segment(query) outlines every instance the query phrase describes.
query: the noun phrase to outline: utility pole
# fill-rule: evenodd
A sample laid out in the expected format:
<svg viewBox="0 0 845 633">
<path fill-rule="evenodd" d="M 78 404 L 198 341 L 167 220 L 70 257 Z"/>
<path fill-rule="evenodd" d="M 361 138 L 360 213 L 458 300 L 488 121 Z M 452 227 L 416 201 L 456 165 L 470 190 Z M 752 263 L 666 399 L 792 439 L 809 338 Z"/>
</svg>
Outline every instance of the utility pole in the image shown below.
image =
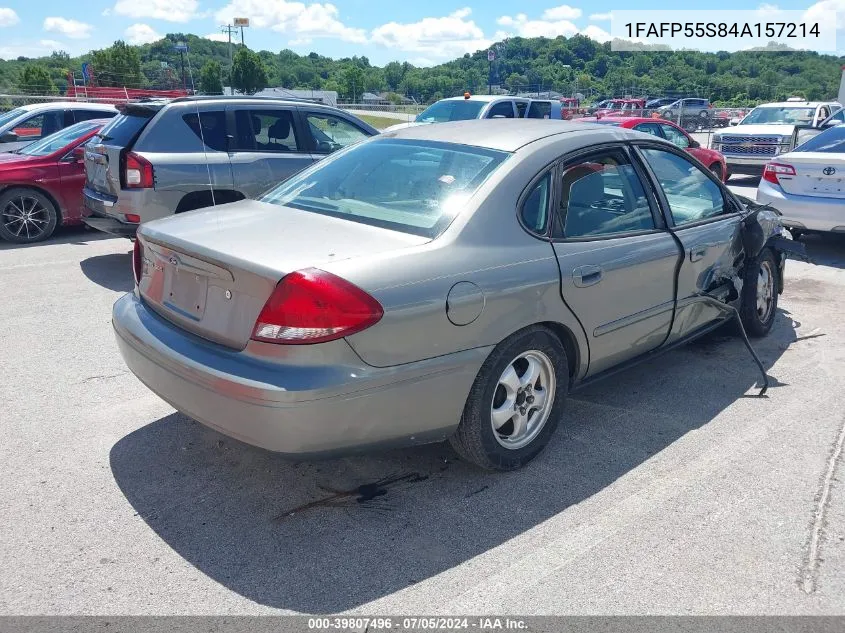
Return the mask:
<svg viewBox="0 0 845 633">
<path fill-rule="evenodd" d="M 222 32 L 227 34 L 228 38 L 229 67 L 229 81 L 232 92 L 234 95 L 234 88 L 232 85 L 233 57 L 232 50 L 232 31 L 237 32 L 237 27 L 230 25 L 225 25 L 220 27 Z M 241 29 L 242 35 L 244 31 Z"/>
</svg>

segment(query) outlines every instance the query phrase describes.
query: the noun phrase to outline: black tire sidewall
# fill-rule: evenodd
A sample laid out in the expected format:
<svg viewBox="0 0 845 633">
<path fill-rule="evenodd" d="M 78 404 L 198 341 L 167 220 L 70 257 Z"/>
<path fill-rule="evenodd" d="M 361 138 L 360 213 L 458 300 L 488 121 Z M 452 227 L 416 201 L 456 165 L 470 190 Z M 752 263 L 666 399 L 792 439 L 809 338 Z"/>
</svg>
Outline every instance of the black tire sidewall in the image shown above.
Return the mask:
<svg viewBox="0 0 845 633">
<path fill-rule="evenodd" d="M 767 335 L 771 329 L 776 317 L 778 302 L 778 266 L 776 258 L 769 248 L 764 248 L 746 267 L 742 292 L 741 313 L 742 322 L 747 334 L 751 337 L 761 337 Z M 772 309 L 766 322 L 761 321 L 757 313 L 756 302 L 757 279 L 761 264 L 765 260 L 769 261 L 774 278 L 773 299 Z"/>
<path fill-rule="evenodd" d="M 13 243 L 21 244 L 34 243 L 48 239 L 54 232 L 59 220 L 58 211 L 52 201 L 46 196 L 40 192 L 32 189 L 20 188 L 15 188 L 7 191 L 0 195 L 0 238 Z M 2 214 L 10 201 L 20 196 L 36 198 L 43 207 L 47 210 L 49 218 L 48 225 L 45 231 L 39 236 L 33 239 L 28 239 L 24 236 L 17 236 L 9 231 L 2 220 Z"/>
<path fill-rule="evenodd" d="M 724 175 L 722 171 L 721 165 L 719 163 L 715 163 L 710 166 L 710 171 L 718 178 L 720 182 L 724 182 Z"/>
<path fill-rule="evenodd" d="M 565 350 L 556 336 L 544 328 L 538 327 L 513 336 L 499 345 L 485 362 L 474 384 L 464 410 L 461 425 L 467 425 L 466 431 L 471 432 L 480 446 L 487 462 L 478 465 L 497 470 L 513 470 L 527 463 L 543 450 L 558 426 L 562 413 L 569 386 L 568 364 Z M 491 420 L 491 405 L 498 381 L 505 368 L 519 355 L 530 350 L 536 350 L 545 354 L 551 362 L 555 372 L 555 391 L 554 402 L 547 421 L 542 429 L 529 445 L 515 450 L 504 448 L 495 438 Z"/>
</svg>

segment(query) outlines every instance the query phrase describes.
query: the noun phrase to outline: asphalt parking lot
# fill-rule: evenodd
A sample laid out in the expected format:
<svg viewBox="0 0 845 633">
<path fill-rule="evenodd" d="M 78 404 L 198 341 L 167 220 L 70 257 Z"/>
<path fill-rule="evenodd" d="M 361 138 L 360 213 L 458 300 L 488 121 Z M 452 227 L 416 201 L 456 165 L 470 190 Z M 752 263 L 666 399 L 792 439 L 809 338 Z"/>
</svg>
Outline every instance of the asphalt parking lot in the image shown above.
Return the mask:
<svg viewBox="0 0 845 633">
<path fill-rule="evenodd" d="M 809 236 L 805 241 L 817 264 L 787 263 L 787 286 L 771 336 L 754 343 L 773 380 L 767 399 L 753 398 L 758 372 L 739 340 L 721 332 L 572 396 L 561 428 L 544 453 L 521 472 L 489 475 L 461 462 L 445 444 L 323 462 L 293 463 L 226 438 L 174 412 L 127 371 L 117 351 L 110 324 L 112 302 L 132 287 L 130 243 L 78 228 L 62 230 L 48 242 L 23 248 L 0 242 L 0 388 L 3 441 L 0 445 L 0 512 L 4 518 L 0 552 L 0 611 L 4 614 L 238 614 L 357 611 L 375 614 L 845 614 L 845 491 L 841 456 L 845 417 L 845 238 Z M 356 488 L 375 483 L 386 494 L 360 503 Z M 745 179 L 731 186 L 752 194 Z"/>
</svg>

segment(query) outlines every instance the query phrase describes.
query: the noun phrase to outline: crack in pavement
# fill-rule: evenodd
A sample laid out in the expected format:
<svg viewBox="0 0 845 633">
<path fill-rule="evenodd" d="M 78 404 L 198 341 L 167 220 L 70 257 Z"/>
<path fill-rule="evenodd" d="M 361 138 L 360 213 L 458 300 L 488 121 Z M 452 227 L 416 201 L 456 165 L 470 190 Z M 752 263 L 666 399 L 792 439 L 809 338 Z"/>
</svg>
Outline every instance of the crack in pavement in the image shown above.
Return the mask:
<svg viewBox="0 0 845 633">
<path fill-rule="evenodd" d="M 827 462 L 827 467 L 820 484 L 817 496 L 818 501 L 814 514 L 812 526 L 802 567 L 800 580 L 802 589 L 808 595 L 815 591 L 819 571 L 821 542 L 826 520 L 827 509 L 830 503 L 831 490 L 837 466 L 845 445 L 845 418 L 843 418 L 837 437 L 831 449 Z"/>
</svg>

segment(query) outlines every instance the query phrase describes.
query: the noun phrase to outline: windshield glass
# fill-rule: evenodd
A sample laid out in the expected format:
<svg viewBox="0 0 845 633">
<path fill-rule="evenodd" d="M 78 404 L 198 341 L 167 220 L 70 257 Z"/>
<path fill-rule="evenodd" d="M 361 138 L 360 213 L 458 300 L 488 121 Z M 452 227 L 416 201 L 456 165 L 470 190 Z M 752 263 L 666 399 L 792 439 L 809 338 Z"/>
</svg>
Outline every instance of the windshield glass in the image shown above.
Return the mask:
<svg viewBox="0 0 845 633">
<path fill-rule="evenodd" d="M 792 151 L 799 152 L 845 153 L 845 126 L 837 126 L 831 128 L 812 138 Z"/>
<path fill-rule="evenodd" d="M 418 115 L 415 121 L 422 122 L 443 122 L 476 119 L 485 104 L 484 102 L 471 100 L 443 100 L 435 103 Z"/>
<path fill-rule="evenodd" d="M 434 238 L 446 228 L 461 210 L 464 203 L 484 181 L 510 155 L 505 152 L 453 144 L 393 139 L 380 139 L 350 147 L 302 172 L 260 198 L 264 202 L 422 236 Z"/>
<path fill-rule="evenodd" d="M 77 140 L 92 130 L 100 126 L 97 122 L 86 121 L 71 126 L 28 145 L 18 151 L 19 154 L 31 156 L 45 156 L 58 151 Z"/>
<path fill-rule="evenodd" d="M 739 125 L 764 124 L 784 124 L 788 125 L 807 124 L 811 124 L 815 113 L 815 108 L 811 107 L 786 107 L 758 107 L 754 109 L 741 121 Z"/>
<path fill-rule="evenodd" d="M 22 108 L 17 108 L 1 114 L 0 115 L 0 128 L 6 124 L 26 112 L 26 110 Z"/>
</svg>

